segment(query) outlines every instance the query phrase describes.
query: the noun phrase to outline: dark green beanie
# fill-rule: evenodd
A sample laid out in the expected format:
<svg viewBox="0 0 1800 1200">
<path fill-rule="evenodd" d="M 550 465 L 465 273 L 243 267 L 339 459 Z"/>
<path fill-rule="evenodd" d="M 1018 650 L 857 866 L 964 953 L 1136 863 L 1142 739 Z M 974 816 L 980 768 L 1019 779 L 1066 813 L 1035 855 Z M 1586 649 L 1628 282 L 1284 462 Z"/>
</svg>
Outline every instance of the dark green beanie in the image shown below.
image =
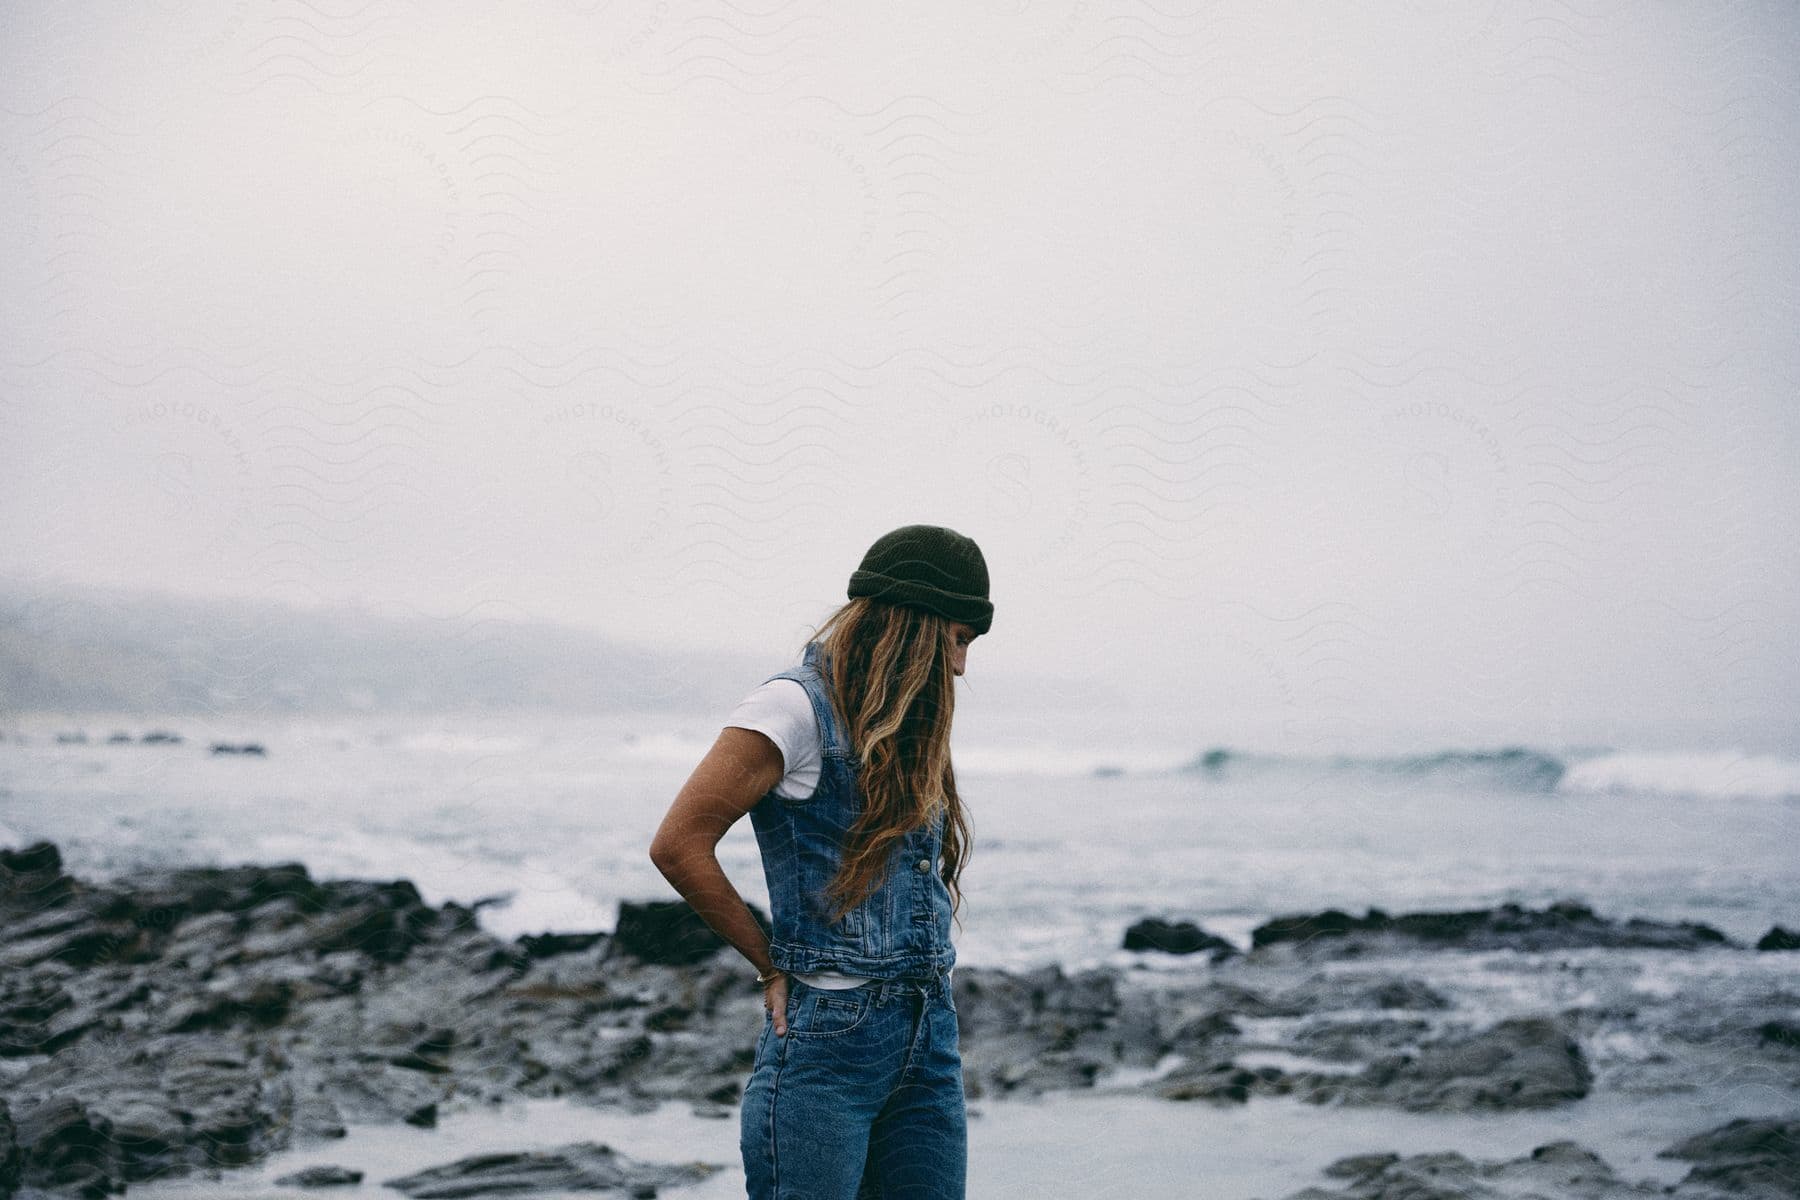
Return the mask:
<svg viewBox="0 0 1800 1200">
<path fill-rule="evenodd" d="M 971 625 L 981 635 L 991 628 L 993 607 L 988 597 L 989 579 L 984 557 L 974 540 L 943 526 L 916 524 L 900 527 L 882 536 L 870 547 L 857 570 L 850 577 L 847 595 L 851 598 L 864 596 L 892 604 L 921 609 Z"/>
</svg>

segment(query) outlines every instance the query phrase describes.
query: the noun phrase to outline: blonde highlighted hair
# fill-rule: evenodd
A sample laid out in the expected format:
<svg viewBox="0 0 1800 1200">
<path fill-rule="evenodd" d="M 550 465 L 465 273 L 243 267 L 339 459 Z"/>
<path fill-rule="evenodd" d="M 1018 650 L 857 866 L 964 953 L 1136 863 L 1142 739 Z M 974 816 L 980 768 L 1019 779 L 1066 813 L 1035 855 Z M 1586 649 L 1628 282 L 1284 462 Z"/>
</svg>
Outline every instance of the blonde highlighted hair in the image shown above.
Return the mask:
<svg viewBox="0 0 1800 1200">
<path fill-rule="evenodd" d="M 834 922 L 877 890 L 904 835 L 945 816 L 941 850 L 942 876 L 952 898 L 953 916 L 961 907 L 960 875 L 971 846 L 970 829 L 956 786 L 949 744 L 955 699 L 953 661 L 956 622 L 930 612 L 859 597 L 842 605 L 819 626 L 811 639 L 822 644 L 820 671 L 858 767 L 857 781 L 863 808 L 846 832 L 843 861 L 824 892 Z"/>
</svg>

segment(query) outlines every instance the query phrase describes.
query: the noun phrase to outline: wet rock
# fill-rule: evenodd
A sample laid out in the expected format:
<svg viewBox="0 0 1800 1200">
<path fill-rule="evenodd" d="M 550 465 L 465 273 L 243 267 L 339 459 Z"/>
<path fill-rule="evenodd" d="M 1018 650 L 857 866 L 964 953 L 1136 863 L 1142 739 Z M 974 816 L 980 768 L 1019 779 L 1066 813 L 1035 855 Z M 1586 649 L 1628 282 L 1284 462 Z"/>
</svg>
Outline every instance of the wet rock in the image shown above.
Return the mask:
<svg viewBox="0 0 1800 1200">
<path fill-rule="evenodd" d="M 160 1099 L 123 1096 L 109 1102 L 98 1102 L 92 1107 L 97 1115 L 103 1113 L 111 1128 L 111 1135 L 118 1152 L 120 1176 L 128 1180 L 154 1178 L 182 1165 L 187 1158 L 188 1138 L 181 1121 Z"/>
<path fill-rule="evenodd" d="M 123 1181 L 110 1122 L 91 1113 L 75 1098 L 66 1096 L 48 1099 L 16 1113 L 16 1136 L 20 1150 L 22 1184 L 93 1198 L 122 1189 Z"/>
<path fill-rule="evenodd" d="M 295 1082 L 298 1093 L 315 1098 L 307 1114 L 311 1120 L 327 1127 L 347 1123 L 424 1123 L 427 1109 L 435 1116 L 435 1105 L 447 1095 L 447 1087 L 432 1076 L 401 1068 L 383 1061 L 364 1061 L 302 1067 Z"/>
<path fill-rule="evenodd" d="M 1391 1153 L 1360 1154 L 1336 1160 L 1322 1170 L 1327 1177 L 1349 1181 L 1340 1189 L 1309 1187 L 1290 1195 L 1287 1200 L 1504 1200 L 1543 1200 L 1546 1196 L 1572 1200 L 1644 1200 L 1668 1195 L 1662 1188 L 1622 1180 L 1600 1156 L 1566 1139 L 1539 1146 L 1526 1156 L 1508 1161 L 1475 1161 L 1453 1151 L 1404 1156 Z"/>
<path fill-rule="evenodd" d="M 1174 954 L 1190 954 L 1208 950 L 1213 962 L 1239 954 L 1238 949 L 1227 940 L 1206 932 L 1190 921 L 1171 922 L 1160 918 L 1145 918 L 1133 923 L 1124 934 L 1123 949 L 1130 951 L 1154 950 Z"/>
<path fill-rule="evenodd" d="M 1781 951 L 1800 950 L 1800 933 L 1791 932 L 1779 925 L 1775 925 L 1756 942 L 1755 949 L 1759 951 Z"/>
<path fill-rule="evenodd" d="M 1658 1151 L 1658 1156 L 1689 1161 L 1695 1164 L 1677 1187 L 1678 1193 L 1708 1189 L 1737 1196 L 1786 1200 L 1800 1195 L 1800 1120 L 1777 1117 L 1738 1118 Z"/>
<path fill-rule="evenodd" d="M 1279 917 L 1257 927 L 1252 934 L 1253 952 L 1286 943 L 1303 952 L 1342 956 L 1405 948 L 1450 948 L 1466 950 L 1512 949 L 1539 952 L 1588 947 L 1641 948 L 1688 950 L 1738 946 L 1733 940 L 1710 926 L 1692 922 L 1669 923 L 1635 918 L 1622 922 L 1600 917 L 1584 904 L 1566 900 L 1536 911 L 1508 903 L 1497 908 L 1456 911 L 1423 911 L 1392 916 L 1375 907 L 1359 918 L 1337 909 Z"/>
<path fill-rule="evenodd" d="M 22 1170 L 36 1160 L 55 1193 L 254 1161 L 272 1149 L 343 1134 L 349 1122 L 428 1122 L 452 1103 L 560 1096 L 641 1113 L 674 1099 L 703 1114 L 728 1114 L 741 1096 L 762 1019 L 761 994 L 738 958 L 664 944 L 622 914 L 622 935 L 568 934 L 510 942 L 482 932 L 468 906 L 427 906 L 404 881 L 315 880 L 299 864 L 145 871 L 101 885 L 66 878 L 54 846 L 41 844 L 0 857 L 0 1095 L 10 1107 Z M 1116 1067 L 1150 1076 L 1145 1091 L 1226 1104 L 1281 1094 L 1413 1107 L 1515 1107 L 1579 1092 L 1581 1053 L 1514 1033 L 1433 1038 L 1450 999 L 1398 970 L 1241 956 L 1194 972 L 1105 967 L 1071 974 L 1054 965 L 1022 972 L 959 965 L 954 985 L 970 1097 L 1099 1087 Z M 1758 1027 L 1791 1023 L 1794 996 L 1779 988 L 1720 997 L 1701 984 L 1670 998 L 1640 993 L 1630 969 L 1523 962 L 1521 979 L 1557 967 L 1558 1003 L 1568 1002 L 1560 969 L 1592 973 L 1568 1022 L 1609 1055 L 1608 1071 L 1639 1070 L 1653 1088 L 1727 1076 L 1736 1064 L 1783 1067 L 1790 1051 L 1780 1030 L 1759 1041 Z M 1281 1067 L 1255 1065 L 1255 1052 L 1272 1052 Z M 1308 1071 L 1280 1056 L 1322 1059 Z M 39 1113 L 49 1100 L 73 1107 Z"/>
<path fill-rule="evenodd" d="M 517 944 L 530 958 L 545 959 L 561 955 L 584 951 L 606 940 L 607 934 L 596 933 L 521 935 L 517 940 Z"/>
<path fill-rule="evenodd" d="M 1449 999 L 1428 985 L 1416 980 L 1399 979 L 1382 982 L 1375 985 L 1366 992 L 1367 1001 L 1375 1007 L 1386 1009 L 1428 1010 L 1444 1010 L 1452 1006 Z"/>
<path fill-rule="evenodd" d="M 97 1021 L 93 1015 L 76 1008 L 68 991 L 56 981 L 16 976 L 0 977 L 0 1058 L 34 1056 L 54 1053 L 92 1028 Z"/>
<path fill-rule="evenodd" d="M 1324 1020 L 1303 1026 L 1292 1035 L 1292 1043 L 1297 1050 L 1311 1057 L 1331 1061 L 1356 1063 L 1369 1062 L 1398 1052 L 1404 1047 L 1417 1045 L 1431 1030 L 1430 1023 L 1421 1019 L 1399 1018 L 1360 1020 Z"/>
<path fill-rule="evenodd" d="M 321 952 L 343 949 L 357 951 L 385 964 L 402 962 L 413 948 L 425 940 L 426 931 L 434 924 L 436 913 L 425 904 L 412 882 L 401 880 L 387 883 L 346 885 L 334 896 L 342 906 L 334 919 L 324 923 L 317 931 L 314 947 Z"/>
<path fill-rule="evenodd" d="M 723 1168 L 720 1164 L 693 1162 L 676 1164 L 648 1162 L 627 1157 L 600 1143 L 575 1143 L 545 1151 L 482 1154 L 386 1181 L 384 1185 L 421 1200 L 444 1200 L 500 1194 L 603 1190 L 611 1189 L 633 1195 L 654 1196 L 657 1188 L 702 1182 Z"/>
<path fill-rule="evenodd" d="M 222 1028 L 241 1023 L 260 1026 L 272 1026 L 280 1023 L 290 1012 L 294 1002 L 294 987 L 285 980 L 262 978 L 238 978 L 196 997 L 179 1001 L 173 1006 L 165 1020 L 165 1027 L 172 1032 L 183 1033 Z"/>
<path fill-rule="evenodd" d="M 1325 1011 L 1354 1010 L 1385 1010 L 1442 1011 L 1451 1007 L 1449 998 L 1421 981 L 1387 973 L 1354 976 L 1338 973 L 1310 975 L 1299 983 L 1262 1002 L 1260 1015 L 1285 1015 L 1298 1016 Z"/>
<path fill-rule="evenodd" d="M 684 900 L 639 902 L 621 901 L 613 941 L 617 949 L 643 962 L 673 965 L 695 964 L 709 958 L 726 944 Z M 749 904 L 752 914 L 766 933 L 770 929 L 767 916 L 755 904 Z"/>
<path fill-rule="evenodd" d="M 1800 1050 L 1800 1022 L 1779 1020 L 1771 1020 L 1758 1027 L 1759 1039 L 1763 1042 Z"/>
<path fill-rule="evenodd" d="M 1171 1071 L 1156 1082 L 1153 1089 L 1156 1094 L 1166 1099 L 1181 1101 L 1201 1100 L 1224 1104 L 1244 1104 L 1255 1094 L 1282 1095 L 1291 1090 L 1291 1084 L 1280 1069 L 1272 1066 L 1249 1068 L 1228 1060 L 1184 1064 Z"/>
<path fill-rule="evenodd" d="M 17 912 L 32 912 L 62 903 L 72 893 L 73 881 L 62 872 L 62 861 L 57 846 L 48 842 L 37 842 L 18 850 L 0 849 L 0 905 Z"/>
<path fill-rule="evenodd" d="M 0 1197 L 12 1197 L 18 1188 L 21 1170 L 21 1155 L 8 1105 L 4 1099 L 0 1099 Z"/>
<path fill-rule="evenodd" d="M 335 1165 L 316 1165 L 276 1178 L 275 1183 L 279 1186 L 304 1188 L 309 1189 L 357 1185 L 363 1180 L 364 1172 Z"/>
<path fill-rule="evenodd" d="M 1155 1029 L 1150 1012 L 1126 1013 L 1113 972 L 1092 969 L 1070 976 L 1054 964 L 1030 972 L 1014 973 L 989 969 L 957 967 L 953 983 L 963 1048 L 965 1085 L 975 1095 L 1091 1086 L 1104 1069 L 1124 1061 L 1153 1062 Z"/>
<path fill-rule="evenodd" d="M 1511 1018 L 1477 1033 L 1451 1036 L 1426 1043 L 1415 1053 L 1399 1053 L 1379 1060 L 1352 1077 L 1313 1075 L 1308 1100 L 1390 1105 L 1414 1111 L 1512 1110 L 1549 1107 L 1579 1099 L 1587 1094 L 1594 1078 L 1578 1042 L 1557 1019 L 1542 1017 Z"/>
</svg>

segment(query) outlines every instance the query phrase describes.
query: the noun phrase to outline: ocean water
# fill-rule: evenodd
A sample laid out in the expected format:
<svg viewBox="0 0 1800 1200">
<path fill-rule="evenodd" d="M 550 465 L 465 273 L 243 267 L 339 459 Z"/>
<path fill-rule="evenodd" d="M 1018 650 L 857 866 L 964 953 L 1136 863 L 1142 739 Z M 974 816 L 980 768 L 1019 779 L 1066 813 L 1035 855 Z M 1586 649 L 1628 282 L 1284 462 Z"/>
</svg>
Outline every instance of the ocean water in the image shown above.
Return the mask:
<svg viewBox="0 0 1800 1200">
<path fill-rule="evenodd" d="M 1014 968 L 1144 961 L 1119 949 L 1126 926 L 1144 915 L 1187 919 L 1247 947 L 1251 928 L 1274 916 L 1336 906 L 1353 912 L 1584 901 L 1604 916 L 1703 921 L 1748 942 L 1776 923 L 1800 930 L 1800 756 L 1705 745 L 1548 746 L 1373 744 L 1366 750 L 1221 750 L 1167 722 L 1117 725 L 1085 739 L 1048 713 L 957 731 L 957 776 L 975 834 L 956 939 L 960 962 Z M 645 850 L 672 798 L 717 733 L 719 714 L 648 713 L 621 715 L 174 717 L 21 715 L 0 720 L 0 846 L 51 838 L 75 873 L 104 876 L 149 864 L 302 861 L 318 876 L 409 877 L 431 902 L 504 898 L 481 913 L 495 934 L 612 929 L 619 900 L 673 897 Z M 719 860 L 743 896 L 767 907 L 750 823 L 741 821 L 719 843 Z M 261 744 L 266 755 L 213 755 L 212 742 Z M 179 745 L 142 744 L 153 729 L 182 735 Z"/>
</svg>

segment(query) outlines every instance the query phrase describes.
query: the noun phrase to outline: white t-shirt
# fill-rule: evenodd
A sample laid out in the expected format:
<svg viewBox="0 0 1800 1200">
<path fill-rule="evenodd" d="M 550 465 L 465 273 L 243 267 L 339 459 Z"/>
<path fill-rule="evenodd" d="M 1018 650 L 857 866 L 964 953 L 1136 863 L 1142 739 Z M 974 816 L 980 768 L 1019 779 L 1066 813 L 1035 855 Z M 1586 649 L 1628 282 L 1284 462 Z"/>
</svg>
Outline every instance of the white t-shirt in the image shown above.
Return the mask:
<svg viewBox="0 0 1800 1200">
<path fill-rule="evenodd" d="M 796 799 L 809 798 L 817 788 L 821 774 L 822 735 L 805 686 L 792 679 L 772 679 L 753 690 L 730 713 L 724 725 L 755 730 L 766 735 L 781 752 L 786 772 L 773 789 L 781 796 Z M 829 972 L 794 973 L 809 985 L 824 988 L 850 988 L 865 982 L 868 977 Z"/>
<path fill-rule="evenodd" d="M 753 690 L 734 708 L 724 725 L 755 730 L 767 735 L 782 753 L 786 772 L 775 788 L 778 795 L 794 799 L 805 799 L 813 793 L 820 779 L 822 740 L 816 717 L 804 686 L 792 679 L 772 679 Z"/>
</svg>

